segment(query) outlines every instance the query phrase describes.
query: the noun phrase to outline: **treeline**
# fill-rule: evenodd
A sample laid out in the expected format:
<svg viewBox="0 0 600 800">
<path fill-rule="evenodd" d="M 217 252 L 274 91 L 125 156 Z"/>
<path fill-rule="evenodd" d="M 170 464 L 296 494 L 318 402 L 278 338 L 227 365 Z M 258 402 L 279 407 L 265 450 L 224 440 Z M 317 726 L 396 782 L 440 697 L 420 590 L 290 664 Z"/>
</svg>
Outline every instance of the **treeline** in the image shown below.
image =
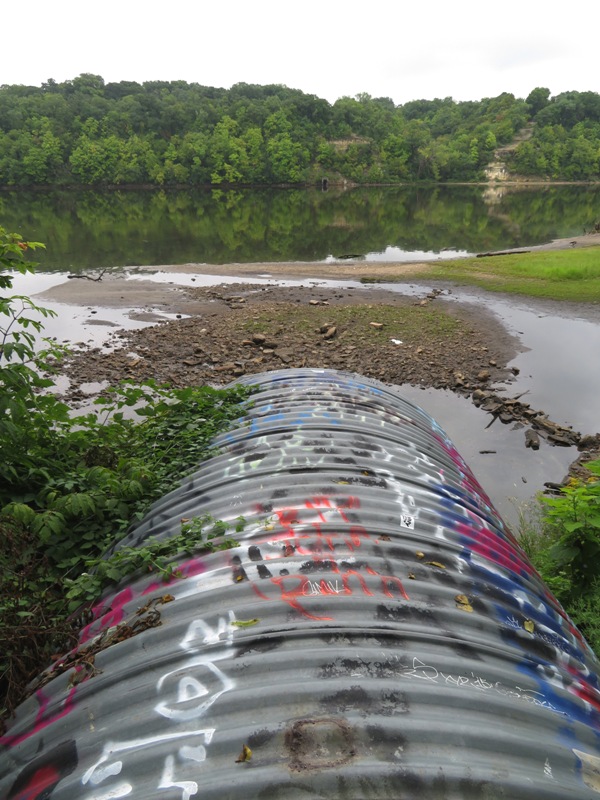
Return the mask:
<svg viewBox="0 0 600 800">
<path fill-rule="evenodd" d="M 566 180 L 600 180 L 600 95 L 593 92 L 566 92 L 550 99 L 549 89 L 538 88 L 529 95 L 535 122 L 532 138 L 518 146 L 510 162 L 510 167 L 519 174 Z"/>
<path fill-rule="evenodd" d="M 254 185 L 291 184 L 344 179 L 357 183 L 432 181 L 471 181 L 480 179 L 496 148 L 511 141 L 530 119 L 542 117 L 545 126 L 568 139 L 576 126 L 582 124 L 587 144 L 596 150 L 596 172 L 599 135 L 595 121 L 577 118 L 569 128 L 562 94 L 550 101 L 547 89 L 535 89 L 525 101 L 507 93 L 479 101 L 455 102 L 452 98 L 413 101 L 397 107 L 391 99 L 360 94 L 355 98 L 343 97 L 332 104 L 321 98 L 279 85 L 262 86 L 239 83 L 227 90 L 183 82 L 107 83 L 98 75 L 86 74 L 60 84 L 50 79 L 40 87 L 5 85 L 0 88 L 0 185 L 123 185 L 127 184 Z M 553 159 L 545 149 L 540 156 L 537 134 L 517 150 L 514 163 L 526 174 L 549 174 L 541 169 L 553 169 L 552 177 L 565 177 L 563 163 L 568 156 Z M 580 98 L 600 98 L 592 93 L 569 93 L 575 103 L 592 109 L 593 103 Z M 585 145 L 577 144 L 575 160 L 579 165 Z"/>
</svg>

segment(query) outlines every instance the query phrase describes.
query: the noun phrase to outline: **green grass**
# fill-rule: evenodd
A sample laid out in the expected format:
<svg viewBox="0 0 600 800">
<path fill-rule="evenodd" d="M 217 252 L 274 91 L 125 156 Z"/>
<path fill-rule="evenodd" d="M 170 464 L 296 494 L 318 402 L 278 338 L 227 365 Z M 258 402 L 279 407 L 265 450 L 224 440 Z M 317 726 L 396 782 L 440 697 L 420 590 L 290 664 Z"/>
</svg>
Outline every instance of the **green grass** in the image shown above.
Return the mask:
<svg viewBox="0 0 600 800">
<path fill-rule="evenodd" d="M 456 283 L 474 285 L 491 291 L 520 294 L 543 298 L 581 302 L 600 302 L 600 247 L 587 247 L 576 249 L 513 254 L 504 256 L 472 258 L 433 262 L 426 270 L 400 276 L 396 280 L 404 282 L 423 279 L 450 280 Z M 380 282 L 367 276 L 362 278 L 363 283 Z M 384 278 L 386 282 L 395 278 Z"/>
</svg>

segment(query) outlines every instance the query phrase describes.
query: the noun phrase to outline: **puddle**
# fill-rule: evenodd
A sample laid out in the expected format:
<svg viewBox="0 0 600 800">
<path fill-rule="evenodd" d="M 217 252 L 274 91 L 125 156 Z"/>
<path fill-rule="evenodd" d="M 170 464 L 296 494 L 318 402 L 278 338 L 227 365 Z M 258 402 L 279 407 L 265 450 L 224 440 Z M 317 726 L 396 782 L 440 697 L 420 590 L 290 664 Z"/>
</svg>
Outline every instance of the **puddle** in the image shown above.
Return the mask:
<svg viewBox="0 0 600 800">
<path fill-rule="evenodd" d="M 307 278 L 301 279 L 282 279 L 263 274 L 255 276 L 224 276 L 220 275 L 183 273 L 159 270 L 155 272 L 146 269 L 142 272 L 137 272 L 127 275 L 127 279 L 133 281 L 147 281 L 177 286 L 204 287 L 237 284 L 251 284 L 269 286 L 302 287 L 309 285 L 314 286 L 322 286 L 328 288 L 366 288 L 360 282 L 351 280 L 332 280 Z"/>
<path fill-rule="evenodd" d="M 16 272 L 13 276 L 13 284 L 10 294 L 30 296 L 35 304 L 54 312 L 55 316 L 45 317 L 34 312 L 28 312 L 27 316 L 42 323 L 44 327 L 43 337 L 55 340 L 59 343 L 79 346 L 106 347 L 119 346 L 119 340 L 113 342 L 115 332 L 124 328 L 130 330 L 143 328 L 161 321 L 172 320 L 185 316 L 153 308 L 138 309 L 105 307 L 89 305 L 84 306 L 60 303 L 45 298 L 38 300 L 37 295 L 63 283 L 68 280 L 67 273 L 39 273 L 22 275 Z"/>
<path fill-rule="evenodd" d="M 453 259 L 473 255 L 469 252 L 464 250 L 459 250 L 445 249 L 439 252 L 431 251 L 419 251 L 415 250 L 407 251 L 395 246 L 389 246 L 383 251 L 369 252 L 363 255 L 336 256 L 332 255 L 328 256 L 324 261 L 329 264 L 344 263 L 350 263 L 354 261 L 387 262 L 403 262 L 407 263 L 412 262 L 429 261 L 445 259 Z"/>
<path fill-rule="evenodd" d="M 578 455 L 574 448 L 552 447 L 542 440 L 538 451 L 525 448 L 524 439 L 525 426 L 519 427 L 515 424 L 504 425 L 498 420 L 488 427 L 493 418 L 489 414 L 478 408 L 468 399 L 446 390 L 422 389 L 407 385 L 395 387 L 406 399 L 420 407 L 435 419 L 446 432 L 473 472 L 507 525 L 516 533 L 519 520 L 518 505 L 529 501 L 542 489 L 545 482 L 561 482 L 570 464 Z"/>
</svg>

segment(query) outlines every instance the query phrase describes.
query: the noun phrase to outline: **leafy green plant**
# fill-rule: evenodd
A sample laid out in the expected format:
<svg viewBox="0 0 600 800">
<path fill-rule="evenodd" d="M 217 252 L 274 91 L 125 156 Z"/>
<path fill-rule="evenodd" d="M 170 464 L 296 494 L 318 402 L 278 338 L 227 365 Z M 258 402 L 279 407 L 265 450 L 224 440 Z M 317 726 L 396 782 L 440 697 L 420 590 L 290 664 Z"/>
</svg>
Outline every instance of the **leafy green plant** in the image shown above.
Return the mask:
<svg viewBox="0 0 600 800">
<path fill-rule="evenodd" d="M 558 525 L 561 531 L 559 538 L 549 550 L 549 555 L 559 569 L 567 572 L 570 582 L 570 594 L 575 598 L 585 593 L 600 575 L 600 460 L 585 465 L 594 477 L 587 481 L 573 480 L 561 490 L 560 496 L 543 498 L 547 509 L 546 516 L 550 523 Z"/>
<path fill-rule="evenodd" d="M 180 534 L 164 539 L 149 539 L 142 545 L 134 547 L 122 546 L 106 558 L 104 554 L 85 560 L 85 566 L 88 571 L 84 572 L 76 579 L 65 579 L 66 590 L 66 598 L 69 602 L 69 610 L 73 611 L 79 608 L 85 603 L 97 599 L 105 588 L 137 573 L 153 572 L 167 581 L 178 576 L 177 563 L 184 557 L 199 553 L 230 549 L 238 546 L 238 541 L 226 535 L 232 528 L 237 534 L 243 530 L 245 522 L 244 517 L 238 517 L 234 526 L 221 520 L 216 520 L 208 514 L 182 521 Z"/>
<path fill-rule="evenodd" d="M 540 498 L 539 519 L 521 529 L 520 543 L 550 589 L 560 602 L 596 652 L 600 653 L 600 540 L 600 461 L 592 461 L 585 465 L 591 474 L 589 480 L 572 479 L 561 491 L 560 495 Z"/>
<path fill-rule="evenodd" d="M 150 382 L 140 386 L 123 384 L 96 401 L 95 413 L 72 419 L 69 407 L 47 391 L 54 383 L 47 373 L 48 363 L 58 359 L 61 351 L 40 339 L 43 317 L 50 314 L 24 297 L 4 295 L 0 299 L 0 354 L 0 722 L 24 696 L 25 686 L 49 661 L 53 654 L 70 648 L 75 639 L 69 616 L 75 608 L 98 597 L 104 588 L 134 572 L 152 569 L 166 577 L 173 575 L 172 560 L 177 554 L 235 546 L 235 541 L 227 538 L 225 524 L 204 518 L 187 522 L 179 535 L 165 541 L 150 541 L 139 549 L 125 547 L 106 555 L 153 501 L 175 487 L 211 453 L 213 437 L 240 416 L 240 405 L 251 392 L 245 386 L 223 391 L 203 386 L 176 390 Z M 0 228 L 0 269 L 26 271 L 34 268 L 23 259 L 26 252 L 37 247 Z M 12 275 L 0 273 L 0 291 L 12 288 Z M 126 414 L 135 411 L 135 421 Z"/>
</svg>

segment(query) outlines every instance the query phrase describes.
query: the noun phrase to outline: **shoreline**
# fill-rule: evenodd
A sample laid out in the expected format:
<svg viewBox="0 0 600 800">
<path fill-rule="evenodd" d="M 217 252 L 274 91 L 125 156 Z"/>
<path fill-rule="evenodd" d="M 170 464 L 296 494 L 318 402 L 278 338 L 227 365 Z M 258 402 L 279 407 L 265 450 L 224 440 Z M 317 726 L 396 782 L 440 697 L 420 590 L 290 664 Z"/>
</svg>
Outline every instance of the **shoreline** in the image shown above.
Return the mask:
<svg viewBox="0 0 600 800">
<path fill-rule="evenodd" d="M 195 313 L 183 290 L 185 286 L 177 284 L 175 279 L 170 283 L 139 279 L 139 275 L 158 273 L 189 275 L 207 275 L 226 278 L 297 280 L 355 281 L 360 285 L 362 278 L 377 282 L 396 282 L 404 277 L 412 283 L 417 282 L 421 273 L 428 283 L 439 285 L 440 280 L 428 279 L 426 275 L 432 261 L 398 261 L 390 262 L 345 259 L 332 262 L 306 262 L 300 261 L 231 263 L 217 264 L 190 263 L 162 265 L 144 265 L 133 267 L 119 267 L 103 271 L 100 281 L 84 276 L 73 276 L 63 283 L 34 296 L 38 298 L 73 305 L 95 305 L 114 308 L 138 308 L 148 306 L 161 307 L 173 313 Z M 540 245 L 505 250 L 501 253 L 542 252 L 600 246 L 600 232 L 569 238 L 562 238 Z M 581 309 L 589 304 L 554 300 L 544 301 L 531 297 L 532 304 L 542 306 L 546 303 Z M 483 292 L 471 286 L 472 293 Z M 445 281 L 445 285 L 451 285 L 452 281 Z M 126 276 L 135 275 L 135 280 Z M 590 309 L 596 307 L 590 302 Z"/>
</svg>

